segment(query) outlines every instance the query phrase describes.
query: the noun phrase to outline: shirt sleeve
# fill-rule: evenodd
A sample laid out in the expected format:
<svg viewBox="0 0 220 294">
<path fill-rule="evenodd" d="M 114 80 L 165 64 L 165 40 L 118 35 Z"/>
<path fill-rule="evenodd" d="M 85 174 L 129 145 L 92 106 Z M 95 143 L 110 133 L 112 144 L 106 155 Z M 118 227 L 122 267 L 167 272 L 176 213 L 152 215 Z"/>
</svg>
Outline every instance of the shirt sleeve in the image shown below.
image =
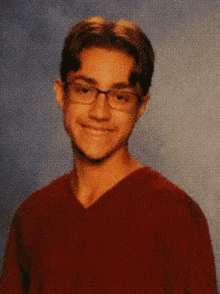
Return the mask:
<svg viewBox="0 0 220 294">
<path fill-rule="evenodd" d="M 208 226 L 206 219 L 203 213 L 196 203 L 187 198 L 182 204 L 178 203 L 168 209 L 163 209 L 163 216 L 158 225 L 159 230 L 155 244 L 155 248 L 157 265 L 157 269 L 161 274 L 161 280 L 164 293 L 186 294 L 217 294 L 217 287 L 214 260 L 213 253 Z"/>
<path fill-rule="evenodd" d="M 217 294 L 217 288 L 215 268 L 214 261 L 213 251 L 211 243 L 209 231 L 207 222 L 203 214 L 198 217 L 194 218 L 191 233 L 190 251 L 191 255 L 190 257 L 189 276 L 189 294 L 203 294 L 207 293 L 212 294 Z"/>
<path fill-rule="evenodd" d="M 27 259 L 24 252 L 21 233 L 16 218 L 14 218 L 9 234 L 6 252 L 0 284 L 0 294 L 23 294 L 28 293 L 29 283 L 29 278 L 27 268 Z"/>
</svg>

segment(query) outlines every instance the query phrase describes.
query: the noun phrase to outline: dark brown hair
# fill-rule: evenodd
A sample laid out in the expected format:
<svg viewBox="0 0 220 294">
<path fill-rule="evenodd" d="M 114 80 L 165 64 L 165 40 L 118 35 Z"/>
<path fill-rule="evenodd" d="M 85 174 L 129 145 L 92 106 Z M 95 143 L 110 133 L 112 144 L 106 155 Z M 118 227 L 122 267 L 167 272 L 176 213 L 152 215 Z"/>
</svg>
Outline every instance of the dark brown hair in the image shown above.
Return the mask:
<svg viewBox="0 0 220 294">
<path fill-rule="evenodd" d="M 106 48 L 110 50 L 113 49 L 124 52 L 135 58 L 135 65 L 130 78 L 130 83 L 133 85 L 139 84 L 142 90 L 142 94 L 145 95 L 149 92 L 154 68 L 154 54 L 152 46 L 149 40 L 143 31 L 138 26 L 131 22 L 125 20 L 113 21 L 106 20 L 102 17 L 91 17 L 83 20 L 71 28 L 66 38 L 62 52 L 62 58 L 60 66 L 60 71 L 61 79 L 65 84 L 66 82 L 69 71 L 77 71 L 80 67 L 80 54 L 83 49 L 94 47 Z"/>
</svg>

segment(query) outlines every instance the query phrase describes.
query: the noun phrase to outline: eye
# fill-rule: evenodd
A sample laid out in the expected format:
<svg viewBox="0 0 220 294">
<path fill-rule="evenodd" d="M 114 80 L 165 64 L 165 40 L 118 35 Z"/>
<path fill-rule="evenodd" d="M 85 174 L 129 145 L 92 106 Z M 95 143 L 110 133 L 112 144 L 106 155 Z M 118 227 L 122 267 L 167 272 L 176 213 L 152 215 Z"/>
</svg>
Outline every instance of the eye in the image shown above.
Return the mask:
<svg viewBox="0 0 220 294">
<path fill-rule="evenodd" d="M 119 93 L 115 93 L 116 98 L 119 103 L 126 103 L 131 102 L 134 98 L 135 100 L 135 95 L 131 93 L 125 92 L 121 92 Z"/>
<path fill-rule="evenodd" d="M 128 97 L 124 94 L 117 94 L 117 99 L 120 100 L 126 100 L 127 98 Z"/>
<path fill-rule="evenodd" d="M 73 89 L 75 93 L 76 94 L 81 95 L 90 94 L 92 90 L 92 89 L 89 85 L 79 84 L 80 83 L 77 83 L 73 84 Z"/>
</svg>

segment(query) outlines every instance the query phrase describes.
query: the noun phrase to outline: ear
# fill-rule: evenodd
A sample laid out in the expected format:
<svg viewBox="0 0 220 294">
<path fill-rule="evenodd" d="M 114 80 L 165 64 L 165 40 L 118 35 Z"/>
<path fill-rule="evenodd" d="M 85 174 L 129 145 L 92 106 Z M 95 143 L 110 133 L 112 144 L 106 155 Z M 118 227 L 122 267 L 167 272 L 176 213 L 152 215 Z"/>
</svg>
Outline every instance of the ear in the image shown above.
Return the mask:
<svg viewBox="0 0 220 294">
<path fill-rule="evenodd" d="M 64 93 L 65 95 L 64 90 L 64 83 L 60 80 L 62 79 L 58 79 L 55 81 L 54 88 L 55 94 L 56 96 L 56 100 L 61 110 L 63 111 L 64 105 Z"/>
<path fill-rule="evenodd" d="M 143 101 L 139 107 L 138 110 L 138 118 L 140 118 L 144 113 L 150 99 L 150 95 L 148 93 L 147 95 L 143 97 Z"/>
</svg>

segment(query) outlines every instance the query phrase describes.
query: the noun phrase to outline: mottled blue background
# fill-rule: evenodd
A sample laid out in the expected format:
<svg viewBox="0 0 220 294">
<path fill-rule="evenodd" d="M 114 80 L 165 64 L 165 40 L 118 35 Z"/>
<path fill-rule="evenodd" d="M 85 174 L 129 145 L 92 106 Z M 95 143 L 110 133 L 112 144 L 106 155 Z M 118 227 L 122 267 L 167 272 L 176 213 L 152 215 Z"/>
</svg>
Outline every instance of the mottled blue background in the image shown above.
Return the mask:
<svg viewBox="0 0 220 294">
<path fill-rule="evenodd" d="M 150 1 L 144 0 L 101 0 L 93 1 L 83 0 L 79 1 L 69 0 L 0 0 L 0 62 L 1 66 L 0 87 L 1 167 L 0 186 L 1 190 L 0 209 L 0 267 L 3 259 L 9 226 L 16 207 L 34 190 L 45 185 L 55 178 L 71 169 L 72 165 L 72 157 L 69 141 L 62 127 L 62 116 L 55 102 L 53 90 L 53 83 L 58 76 L 60 56 L 64 38 L 70 27 L 86 16 L 102 15 L 111 19 L 125 18 L 139 24 L 151 40 L 156 53 L 156 66 L 151 93 L 151 100 L 147 112 L 137 125 L 130 141 L 130 150 L 137 159 L 159 171 L 184 190 L 199 203 L 205 213 L 209 223 L 214 250 L 218 277 L 220 282 L 220 239 L 219 235 L 220 221 L 220 131 L 220 0 L 165 0 Z"/>
</svg>

